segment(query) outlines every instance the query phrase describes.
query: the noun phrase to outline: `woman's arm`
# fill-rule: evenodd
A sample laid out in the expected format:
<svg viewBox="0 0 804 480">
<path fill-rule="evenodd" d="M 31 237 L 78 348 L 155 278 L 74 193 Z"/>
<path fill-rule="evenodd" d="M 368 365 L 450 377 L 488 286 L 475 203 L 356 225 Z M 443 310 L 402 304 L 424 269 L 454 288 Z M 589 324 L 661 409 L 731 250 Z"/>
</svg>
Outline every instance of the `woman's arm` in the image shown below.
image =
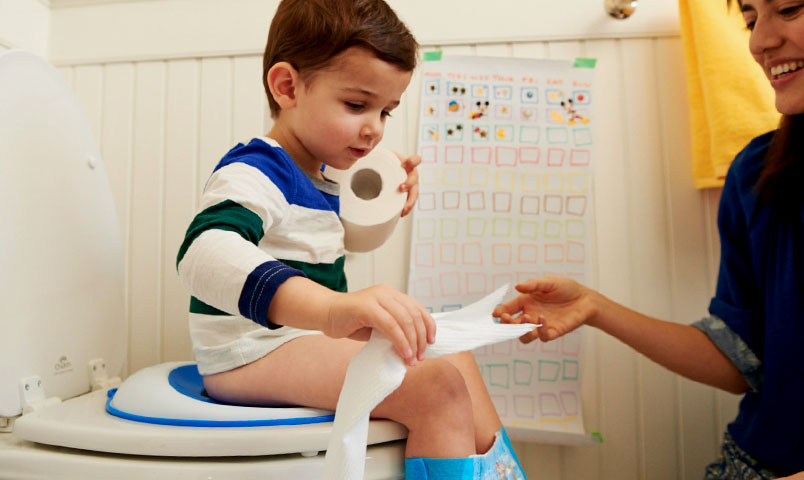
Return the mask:
<svg viewBox="0 0 804 480">
<path fill-rule="evenodd" d="M 570 279 L 549 277 L 529 281 L 516 286 L 521 295 L 496 309 L 494 314 L 506 323 L 520 323 L 524 321 L 544 324 L 521 339 L 525 342 L 533 341 L 537 336 L 543 341 L 549 341 L 566 334 L 585 323 L 613 336 L 659 364 L 690 379 L 734 393 L 742 393 L 748 390 L 748 385 L 739 370 L 709 339 L 706 335 L 695 327 L 659 320 L 632 310 L 609 299 L 598 292 L 585 287 Z"/>
</svg>

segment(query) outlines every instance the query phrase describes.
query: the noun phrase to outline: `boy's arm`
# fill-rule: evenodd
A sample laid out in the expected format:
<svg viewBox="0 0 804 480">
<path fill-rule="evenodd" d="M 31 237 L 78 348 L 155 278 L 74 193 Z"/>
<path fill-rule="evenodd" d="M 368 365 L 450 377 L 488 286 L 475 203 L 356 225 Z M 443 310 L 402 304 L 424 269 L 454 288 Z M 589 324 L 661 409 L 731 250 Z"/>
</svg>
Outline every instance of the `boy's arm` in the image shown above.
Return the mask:
<svg viewBox="0 0 804 480">
<path fill-rule="evenodd" d="M 377 328 L 387 335 L 403 359 L 411 365 L 422 359 L 427 344 L 435 341 L 435 323 L 426 308 L 412 298 L 386 285 L 378 285 L 353 293 L 335 292 L 304 277 L 300 271 L 293 269 L 274 259 L 235 232 L 216 228 L 205 231 L 193 241 L 179 263 L 180 278 L 190 293 L 205 302 L 230 314 L 239 314 L 269 328 L 285 326 L 320 331 L 334 338 L 350 337 L 357 339 L 368 339 L 371 329 Z"/>
<path fill-rule="evenodd" d="M 401 357 L 410 365 L 414 365 L 424 357 L 426 345 L 435 341 L 435 323 L 426 308 L 414 299 L 386 285 L 376 285 L 360 291 L 349 293 L 334 292 L 305 278 L 289 278 L 277 289 L 268 311 L 268 322 L 304 329 L 319 330 L 333 338 L 347 337 L 367 341 L 372 329 L 379 329 L 391 340 Z"/>
</svg>

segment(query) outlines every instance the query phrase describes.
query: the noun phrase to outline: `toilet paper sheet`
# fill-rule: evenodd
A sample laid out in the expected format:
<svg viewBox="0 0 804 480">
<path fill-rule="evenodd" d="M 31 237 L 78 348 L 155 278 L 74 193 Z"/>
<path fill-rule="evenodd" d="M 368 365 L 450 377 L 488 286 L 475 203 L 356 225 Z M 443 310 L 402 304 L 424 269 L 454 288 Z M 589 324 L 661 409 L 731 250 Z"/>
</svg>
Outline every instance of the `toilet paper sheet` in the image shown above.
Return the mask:
<svg viewBox="0 0 804 480">
<path fill-rule="evenodd" d="M 369 416 L 370 412 L 402 383 L 407 370 L 405 363 L 395 350 L 390 340 L 380 331 L 374 330 L 370 339 L 364 347 L 350 362 L 336 409 L 336 415 L 326 455 L 324 478 L 328 480 L 351 480 L 362 479 L 364 474 Z M 427 346 L 426 358 L 433 358 L 443 355 L 470 350 L 486 345 L 516 338 L 537 328 L 532 324 L 511 325 L 495 323 L 491 314 L 494 307 L 500 303 L 508 288 L 507 284 L 488 296 L 460 310 L 433 314 L 437 328 L 435 343 Z"/>
<path fill-rule="evenodd" d="M 399 192 L 398 187 L 407 179 L 407 172 L 402 168 L 400 159 L 391 150 L 376 148 L 368 155 L 358 160 L 353 166 L 346 170 L 338 170 L 327 166 L 324 172 L 325 177 L 340 184 L 340 216 L 345 232 L 344 242 L 346 250 L 352 252 L 368 252 L 382 245 L 391 235 L 398 221 L 407 198 L 407 192 Z"/>
</svg>

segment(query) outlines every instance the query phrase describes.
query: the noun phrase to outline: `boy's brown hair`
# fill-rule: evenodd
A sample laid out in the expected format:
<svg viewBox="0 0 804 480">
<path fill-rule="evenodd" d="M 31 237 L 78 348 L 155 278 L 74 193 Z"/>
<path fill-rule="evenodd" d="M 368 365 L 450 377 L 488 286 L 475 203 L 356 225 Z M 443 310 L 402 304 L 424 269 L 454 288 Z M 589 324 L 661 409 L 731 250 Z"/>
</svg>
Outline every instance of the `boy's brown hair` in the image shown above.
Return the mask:
<svg viewBox="0 0 804 480">
<path fill-rule="evenodd" d="M 270 93 L 267 81 L 267 73 L 274 64 L 284 61 L 290 63 L 304 79 L 309 79 L 309 75 L 328 66 L 336 55 L 353 46 L 365 48 L 372 52 L 380 59 L 396 66 L 403 71 L 411 71 L 415 68 L 418 44 L 412 34 L 389 6 L 382 0 L 281 0 L 271 24 L 263 60 L 263 82 L 270 106 L 272 117 L 276 117 L 280 109 Z"/>
</svg>

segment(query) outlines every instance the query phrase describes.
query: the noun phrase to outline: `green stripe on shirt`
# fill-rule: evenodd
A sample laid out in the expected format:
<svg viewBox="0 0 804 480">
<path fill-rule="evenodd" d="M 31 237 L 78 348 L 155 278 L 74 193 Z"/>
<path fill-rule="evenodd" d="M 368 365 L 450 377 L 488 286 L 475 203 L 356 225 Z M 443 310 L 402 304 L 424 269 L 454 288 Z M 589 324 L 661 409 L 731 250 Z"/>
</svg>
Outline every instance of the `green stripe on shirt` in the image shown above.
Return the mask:
<svg viewBox="0 0 804 480">
<path fill-rule="evenodd" d="M 225 312 L 207 304 L 199 300 L 195 296 L 191 297 L 189 312 L 190 310 L 190 313 L 199 314 L 219 316 L 232 316 L 232 314 Z"/>
<path fill-rule="evenodd" d="M 341 256 L 335 262 L 330 264 L 322 263 L 314 264 L 298 261 L 282 259 L 280 260 L 287 265 L 302 271 L 312 280 L 326 287 L 339 292 L 347 292 L 347 282 L 344 270 L 345 256 Z"/>
<path fill-rule="evenodd" d="M 194 240 L 205 231 L 212 229 L 226 230 L 235 232 L 256 246 L 264 234 L 262 229 L 263 223 L 261 218 L 254 212 L 231 200 L 226 200 L 210 207 L 197 214 L 189 226 L 177 257 L 177 266 L 181 261 Z"/>
</svg>

